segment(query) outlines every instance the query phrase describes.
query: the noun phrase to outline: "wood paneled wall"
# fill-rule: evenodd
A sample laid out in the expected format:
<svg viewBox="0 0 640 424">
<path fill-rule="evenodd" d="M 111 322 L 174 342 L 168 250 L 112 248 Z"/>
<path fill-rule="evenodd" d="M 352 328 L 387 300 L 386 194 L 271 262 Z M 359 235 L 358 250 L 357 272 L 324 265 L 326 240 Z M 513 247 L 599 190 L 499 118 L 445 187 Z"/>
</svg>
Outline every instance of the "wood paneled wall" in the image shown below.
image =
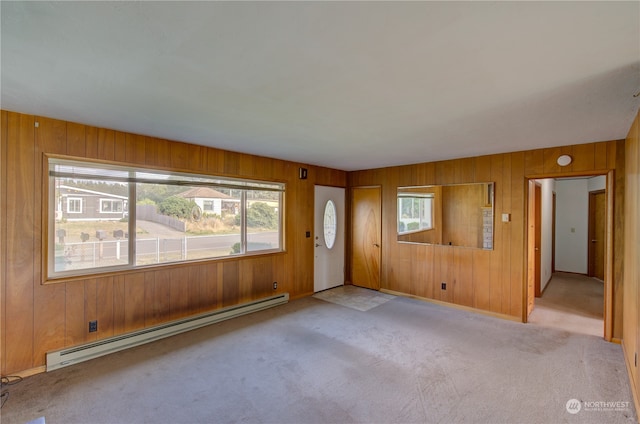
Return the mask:
<svg viewBox="0 0 640 424">
<path fill-rule="evenodd" d="M 595 173 L 604 174 L 615 169 L 615 212 L 613 302 L 613 337 L 620 338 L 622 334 L 622 291 L 623 213 L 622 208 L 624 197 L 624 140 L 621 140 L 493 155 L 352 172 L 348 174 L 349 187 L 378 185 L 382 187 L 383 233 L 381 275 L 381 288 L 410 295 L 451 303 L 520 319 L 524 318 L 525 311 L 526 243 L 526 178 L 542 178 Z M 399 186 L 472 183 L 475 182 L 495 182 L 495 215 L 494 250 L 486 250 L 454 247 L 398 243 L 396 239 L 396 191 Z M 562 168 L 555 163 L 560 154 L 570 154 L 573 158 L 572 164 Z M 503 213 L 511 214 L 510 222 L 504 224 L 500 218 Z M 447 290 L 441 290 L 441 282 L 447 282 Z"/>
<path fill-rule="evenodd" d="M 640 406 L 640 400 L 638 396 L 640 392 L 640 377 L 636 357 L 640 349 L 640 330 L 638 313 L 640 302 L 640 197 L 640 111 L 639 111 L 626 139 L 625 152 L 626 165 L 625 170 L 625 229 L 624 274 L 625 278 L 624 295 L 624 311 L 623 343 L 625 359 L 629 373 L 637 410 Z"/>
<path fill-rule="evenodd" d="M 1 330 L 0 364 L 2 376 L 45 366 L 45 352 L 112 336 L 193 314 L 235 304 L 281 292 L 289 292 L 293 298 L 313 293 L 313 238 L 305 238 L 305 231 L 313 231 L 314 184 L 346 187 L 346 173 L 342 171 L 237 153 L 6 111 L 2 111 L 0 162 L 1 189 L 0 206 Z M 45 153 L 97 159 L 183 171 L 286 182 L 285 205 L 285 253 L 158 267 L 121 273 L 111 276 L 42 285 L 42 229 L 46 204 L 43 198 L 43 157 Z M 308 167 L 308 180 L 297 179 L 299 166 Z M 89 320 L 98 320 L 98 332 L 88 333 Z M 273 281 L 278 281 L 278 290 L 272 290 Z"/>
</svg>

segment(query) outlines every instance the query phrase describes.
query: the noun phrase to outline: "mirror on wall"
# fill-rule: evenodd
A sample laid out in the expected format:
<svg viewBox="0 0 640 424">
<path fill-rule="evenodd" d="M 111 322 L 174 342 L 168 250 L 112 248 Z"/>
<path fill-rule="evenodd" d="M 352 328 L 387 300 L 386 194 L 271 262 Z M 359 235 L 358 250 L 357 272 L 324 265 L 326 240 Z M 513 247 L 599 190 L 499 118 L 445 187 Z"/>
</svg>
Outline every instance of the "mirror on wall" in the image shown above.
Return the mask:
<svg viewBox="0 0 640 424">
<path fill-rule="evenodd" d="M 493 250 L 494 204 L 494 182 L 465 184 L 401 187 L 397 188 L 397 238 L 399 242 L 445 245 L 468 247 Z"/>
</svg>

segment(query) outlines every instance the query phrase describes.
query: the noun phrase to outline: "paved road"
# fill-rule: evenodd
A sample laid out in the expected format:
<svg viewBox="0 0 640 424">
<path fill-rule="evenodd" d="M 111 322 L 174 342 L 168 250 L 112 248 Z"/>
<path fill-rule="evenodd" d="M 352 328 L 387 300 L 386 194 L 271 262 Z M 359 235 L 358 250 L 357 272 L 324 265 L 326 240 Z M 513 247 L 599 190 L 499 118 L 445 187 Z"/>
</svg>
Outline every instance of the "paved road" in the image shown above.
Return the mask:
<svg viewBox="0 0 640 424">
<path fill-rule="evenodd" d="M 148 237 L 175 238 L 180 238 L 185 236 L 185 233 L 159 223 L 153 222 L 152 221 L 136 220 L 137 227 L 141 228 L 149 234 L 141 234 L 137 236 L 143 238 Z"/>
</svg>

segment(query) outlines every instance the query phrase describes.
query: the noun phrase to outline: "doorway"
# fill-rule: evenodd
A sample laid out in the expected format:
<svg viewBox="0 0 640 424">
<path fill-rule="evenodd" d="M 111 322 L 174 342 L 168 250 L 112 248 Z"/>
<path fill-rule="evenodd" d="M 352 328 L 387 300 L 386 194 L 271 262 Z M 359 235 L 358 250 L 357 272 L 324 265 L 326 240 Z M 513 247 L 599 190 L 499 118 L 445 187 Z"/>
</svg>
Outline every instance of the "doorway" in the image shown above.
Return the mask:
<svg viewBox="0 0 640 424">
<path fill-rule="evenodd" d="M 351 207 L 352 215 L 351 254 L 351 280 L 354 285 L 375 290 L 380 290 L 381 225 L 381 187 L 356 187 L 351 190 L 352 198 Z"/>
<path fill-rule="evenodd" d="M 341 188 L 316 185 L 314 201 L 314 292 L 320 291 L 339 286 L 344 285 L 345 275 L 344 269 L 345 261 L 345 189 Z"/>
<path fill-rule="evenodd" d="M 612 207 L 611 173 L 604 175 L 556 176 L 552 178 L 532 179 L 528 180 L 527 247 L 526 310 L 524 320 L 530 322 L 554 321 L 562 328 L 562 323 L 579 322 L 578 316 L 588 316 L 591 320 L 584 330 L 593 334 L 594 320 L 599 320 L 598 334 L 611 341 L 612 310 L 609 306 L 613 295 L 611 278 L 612 250 L 612 241 L 608 235 L 613 232 Z M 551 319 L 541 319 L 543 314 L 557 313 L 561 315 Z M 538 184 L 542 184 L 542 194 L 538 193 Z M 542 284 L 538 292 L 538 280 Z M 542 238 L 536 234 L 541 231 Z"/>
<path fill-rule="evenodd" d="M 588 251 L 588 275 L 603 281 L 604 277 L 605 253 L 605 235 L 606 213 L 606 197 L 605 190 L 589 191 L 589 238 Z"/>
</svg>

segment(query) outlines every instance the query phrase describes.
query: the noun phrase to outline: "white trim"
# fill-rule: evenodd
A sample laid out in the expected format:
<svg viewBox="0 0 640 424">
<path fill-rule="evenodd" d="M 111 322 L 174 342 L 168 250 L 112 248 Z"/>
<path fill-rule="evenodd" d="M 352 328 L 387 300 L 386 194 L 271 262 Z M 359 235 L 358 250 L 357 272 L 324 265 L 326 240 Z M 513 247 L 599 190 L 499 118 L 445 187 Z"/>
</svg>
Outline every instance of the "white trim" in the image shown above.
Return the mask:
<svg viewBox="0 0 640 424">
<path fill-rule="evenodd" d="M 124 201 L 121 199 L 111 199 L 107 198 L 107 199 L 100 198 L 99 201 L 99 213 L 104 214 L 122 214 L 124 211 Z M 113 202 L 119 202 L 121 205 L 121 210 L 119 211 L 103 211 L 103 202 L 109 202 L 113 204 Z"/>
<path fill-rule="evenodd" d="M 129 198 L 127 196 L 123 196 L 107 193 L 90 190 L 65 185 L 61 185 L 57 188 L 62 189 L 72 190 L 79 191 L 85 193 L 93 194 L 116 198 L 125 200 Z"/>
<path fill-rule="evenodd" d="M 67 213 L 72 214 L 82 214 L 83 212 L 83 199 L 79 197 L 67 197 Z M 79 201 L 80 203 L 80 211 L 72 210 L 71 211 L 70 204 L 73 201 Z"/>
</svg>

